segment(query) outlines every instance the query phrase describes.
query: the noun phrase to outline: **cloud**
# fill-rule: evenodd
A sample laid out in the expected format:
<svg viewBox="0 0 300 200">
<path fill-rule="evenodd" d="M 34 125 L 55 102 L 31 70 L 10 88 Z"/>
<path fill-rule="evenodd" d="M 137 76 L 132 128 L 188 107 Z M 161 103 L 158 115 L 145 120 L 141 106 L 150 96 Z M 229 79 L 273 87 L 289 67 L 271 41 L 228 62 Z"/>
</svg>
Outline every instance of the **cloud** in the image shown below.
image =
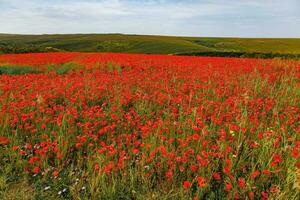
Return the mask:
<svg viewBox="0 0 300 200">
<path fill-rule="evenodd" d="M 148 34 L 184 35 L 199 36 L 229 36 L 252 37 L 300 37 L 300 15 L 297 8 L 300 8 L 300 2 L 296 0 L 287 0 L 283 1 L 275 0 L 196 0 L 129 0 L 38 0 L 25 1 L 21 0 L 0 0 L 0 32 L 17 33 L 32 33 L 36 34 L 43 33 L 110 33 L 114 32 L 123 33 Z"/>
</svg>

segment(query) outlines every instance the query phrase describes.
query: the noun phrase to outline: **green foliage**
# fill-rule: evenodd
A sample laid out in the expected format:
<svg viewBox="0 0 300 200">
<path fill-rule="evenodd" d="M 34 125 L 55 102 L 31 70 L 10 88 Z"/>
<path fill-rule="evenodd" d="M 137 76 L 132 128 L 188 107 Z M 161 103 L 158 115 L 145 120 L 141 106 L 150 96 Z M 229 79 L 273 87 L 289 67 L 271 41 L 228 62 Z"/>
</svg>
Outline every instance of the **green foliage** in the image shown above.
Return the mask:
<svg viewBox="0 0 300 200">
<path fill-rule="evenodd" d="M 72 63 L 64 63 L 66 64 L 58 65 L 53 64 L 46 66 L 46 71 L 49 72 L 55 71 L 58 74 L 66 74 L 70 71 L 75 70 L 73 71 L 77 71 L 83 68 L 83 66 L 79 66 L 78 64 Z"/>
<path fill-rule="evenodd" d="M 74 63 L 64 63 L 66 64 L 58 65 L 48 65 L 45 70 L 42 70 L 28 66 L 7 65 L 1 66 L 0 67 L 0 75 L 5 75 L 3 74 L 10 75 L 16 75 L 33 74 L 49 72 L 56 72 L 56 73 L 61 75 L 66 74 L 71 71 L 77 71 L 77 72 L 83 68 L 84 67 Z M 118 70 L 118 68 L 114 69 L 117 70 Z"/>
<path fill-rule="evenodd" d="M 56 72 L 58 73 L 56 74 L 66 74 L 67 73 L 74 68 L 74 65 L 70 63 L 66 64 L 65 64 L 59 67 Z"/>
<path fill-rule="evenodd" d="M 0 75 L 4 74 L 11 75 L 16 75 L 33 74 L 40 73 L 42 72 L 38 70 L 28 66 L 0 66 Z"/>
</svg>

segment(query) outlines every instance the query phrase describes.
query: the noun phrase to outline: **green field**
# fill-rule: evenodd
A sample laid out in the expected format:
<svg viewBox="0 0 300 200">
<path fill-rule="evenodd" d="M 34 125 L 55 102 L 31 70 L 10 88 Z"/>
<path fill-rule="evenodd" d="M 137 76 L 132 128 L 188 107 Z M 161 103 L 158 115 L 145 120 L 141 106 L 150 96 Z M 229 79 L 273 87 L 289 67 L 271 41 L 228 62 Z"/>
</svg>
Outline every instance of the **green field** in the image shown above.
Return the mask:
<svg viewBox="0 0 300 200">
<path fill-rule="evenodd" d="M 62 35 L 20 35 L 0 34 L 0 52 L 5 53 L 20 53 L 29 52 L 52 51 L 69 51 L 92 52 L 116 52 L 139 53 L 177 54 L 197 52 L 242 52 L 269 53 L 292 54 L 300 54 L 300 38 L 296 39 L 285 39 L 241 38 L 219 38 L 197 37 L 183 37 L 161 36 L 130 35 L 118 34 L 84 34 Z"/>
</svg>

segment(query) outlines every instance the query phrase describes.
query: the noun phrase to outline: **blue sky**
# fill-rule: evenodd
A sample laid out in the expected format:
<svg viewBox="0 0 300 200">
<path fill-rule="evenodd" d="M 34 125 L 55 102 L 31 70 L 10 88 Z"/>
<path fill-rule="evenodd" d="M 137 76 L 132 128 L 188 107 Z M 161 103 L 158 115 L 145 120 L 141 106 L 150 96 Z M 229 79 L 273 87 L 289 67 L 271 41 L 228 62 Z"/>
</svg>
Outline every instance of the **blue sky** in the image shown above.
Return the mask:
<svg viewBox="0 0 300 200">
<path fill-rule="evenodd" d="M 0 33 L 44 34 L 45 33 L 117 33 L 140 34 L 173 35 L 191 36 L 260 37 L 300 37 L 300 0 L 193 0 L 86 0 L 0 0 Z"/>
</svg>

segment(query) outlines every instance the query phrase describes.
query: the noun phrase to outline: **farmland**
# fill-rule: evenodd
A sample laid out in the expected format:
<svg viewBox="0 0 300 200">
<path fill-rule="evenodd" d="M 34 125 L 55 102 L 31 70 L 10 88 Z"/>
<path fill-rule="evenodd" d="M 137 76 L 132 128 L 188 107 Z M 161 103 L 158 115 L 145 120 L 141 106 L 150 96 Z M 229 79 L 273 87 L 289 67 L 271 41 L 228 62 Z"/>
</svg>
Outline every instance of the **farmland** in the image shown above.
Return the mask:
<svg viewBox="0 0 300 200">
<path fill-rule="evenodd" d="M 300 63 L 296 61 L 269 59 L 226 58 L 110 53 L 68 53 L 5 54 L 0 56 L 0 199 L 194 199 L 296 199 L 300 194 L 300 87 Z M 200 47 L 195 43 L 183 41 L 176 51 L 181 51 L 188 46 L 198 51 Z M 157 53 L 156 49 L 146 45 L 147 53 Z M 281 48 L 283 53 L 292 53 L 290 49 Z M 53 47 L 62 48 L 58 40 Z M 172 45 L 174 41 L 170 39 L 165 45 Z M 160 49 L 165 53 L 173 53 L 169 50 Z M 89 48 L 76 44 L 77 48 Z M 127 46 L 119 44 L 118 49 Z M 138 47 L 131 52 L 139 52 Z M 267 47 L 260 50 L 268 51 Z"/>
<path fill-rule="evenodd" d="M 233 52 L 237 52 L 239 56 L 254 57 L 258 57 L 262 54 L 268 57 L 293 57 L 294 54 L 300 59 L 300 39 L 294 38 L 287 39 L 281 38 L 226 38 L 192 37 L 159 36 L 147 35 L 106 34 L 95 34 L 43 35 L 22 35 L 0 34 L 0 53 L 21 53 L 53 51 L 91 52 L 112 52 L 135 53 L 160 54 L 195 54 L 200 53 L 204 55 L 224 56 L 231 57 Z M 252 55 L 254 53 L 259 55 Z"/>
</svg>

